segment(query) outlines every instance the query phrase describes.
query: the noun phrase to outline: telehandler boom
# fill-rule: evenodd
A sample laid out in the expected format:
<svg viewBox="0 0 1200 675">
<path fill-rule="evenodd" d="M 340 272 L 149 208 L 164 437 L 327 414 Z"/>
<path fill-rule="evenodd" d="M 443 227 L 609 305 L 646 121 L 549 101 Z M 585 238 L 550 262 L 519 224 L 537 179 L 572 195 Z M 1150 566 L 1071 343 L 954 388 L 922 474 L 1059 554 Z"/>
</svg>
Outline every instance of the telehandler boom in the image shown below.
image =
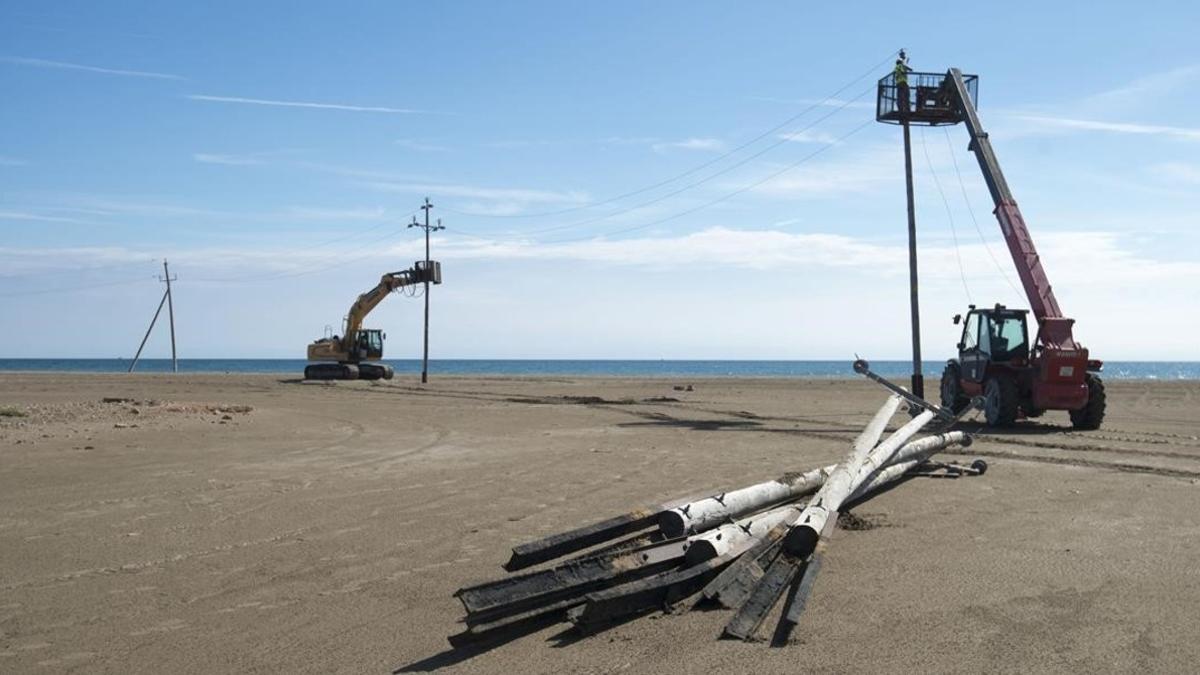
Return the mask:
<svg viewBox="0 0 1200 675">
<path fill-rule="evenodd" d="M 909 73 L 905 82 L 897 83 L 895 73 L 880 80 L 877 113 L 878 121 L 931 125 L 964 123 L 970 136 L 969 150 L 975 154 L 994 204 L 994 211 L 1037 324 L 1037 333 L 1030 343 L 1025 310 L 1010 309 L 998 304 L 990 308 L 969 307 L 958 347 L 959 357 L 949 361 L 943 374 L 941 388 L 942 405 L 957 412 L 967 405 L 973 395 L 984 395 L 987 424 L 995 426 L 1009 425 L 1020 416 L 1034 418 L 1049 410 L 1067 410 L 1076 429 L 1098 429 L 1105 413 L 1106 398 L 1103 383 L 1097 373 L 1102 369 L 1102 361 L 1089 359 L 1089 353 L 1073 336 L 1074 320 L 1063 315 L 1027 226 L 1001 170 L 987 133 L 983 128 L 973 101 L 977 78 L 952 67 L 947 73 Z"/>
</svg>

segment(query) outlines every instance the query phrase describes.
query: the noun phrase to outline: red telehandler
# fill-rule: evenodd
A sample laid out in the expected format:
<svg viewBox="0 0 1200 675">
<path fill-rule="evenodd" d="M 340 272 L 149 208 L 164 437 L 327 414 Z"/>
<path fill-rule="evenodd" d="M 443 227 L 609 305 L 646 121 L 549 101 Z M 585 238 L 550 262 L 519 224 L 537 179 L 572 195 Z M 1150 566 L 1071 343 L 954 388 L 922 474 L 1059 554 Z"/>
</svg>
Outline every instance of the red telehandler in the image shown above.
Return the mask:
<svg viewBox="0 0 1200 675">
<path fill-rule="evenodd" d="M 983 129 L 974 105 L 975 76 L 965 76 L 954 67 L 946 73 L 907 73 L 906 82 L 897 83 L 895 73 L 880 80 L 877 117 L 880 121 L 937 125 L 964 122 L 970 136 L 969 148 L 975 155 L 994 203 L 996 216 L 1038 326 L 1031 342 L 1026 311 L 997 304 L 989 308 L 968 307 L 956 358 L 947 363 L 941 381 L 941 404 L 957 413 L 965 408 L 973 395 L 983 395 L 988 426 L 1009 426 L 1020 417 L 1035 418 L 1049 410 L 1068 410 L 1075 429 L 1099 429 L 1105 413 L 1106 395 L 1099 373 L 1103 362 L 1089 358 L 1089 352 L 1073 338 L 1073 319 L 1066 318 L 1060 309 L 1029 232 L 998 163 L 987 133 Z M 953 318 L 958 325 L 963 316 Z"/>
</svg>

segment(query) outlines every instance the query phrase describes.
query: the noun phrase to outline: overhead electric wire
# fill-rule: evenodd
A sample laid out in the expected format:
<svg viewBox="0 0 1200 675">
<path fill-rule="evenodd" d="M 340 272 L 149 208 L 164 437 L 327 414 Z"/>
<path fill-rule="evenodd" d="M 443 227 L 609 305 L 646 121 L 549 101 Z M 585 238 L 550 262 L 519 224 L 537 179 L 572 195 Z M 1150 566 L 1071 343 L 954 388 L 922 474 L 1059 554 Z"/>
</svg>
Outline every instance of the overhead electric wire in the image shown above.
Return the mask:
<svg viewBox="0 0 1200 675">
<path fill-rule="evenodd" d="M 0 297 L 21 297 L 34 295 L 55 294 L 64 294 L 89 290 L 96 288 L 108 287 L 141 283 L 155 277 L 148 277 L 144 279 L 132 279 L 93 283 L 81 284 L 73 286 L 25 291 L 0 293 Z"/>
<path fill-rule="evenodd" d="M 741 151 L 763 139 L 784 129 L 800 118 L 836 99 L 836 97 L 863 79 L 877 73 L 882 66 L 887 65 L 899 50 L 895 50 L 880 61 L 824 98 L 817 101 L 782 122 L 720 155 L 683 172 L 644 187 L 600 200 L 558 210 L 535 213 L 515 214 L 491 214 L 458 210 L 443 206 L 445 211 L 459 215 L 492 218 L 533 218 L 565 214 L 593 208 L 615 202 L 653 190 L 694 174 L 718 163 Z M 791 139 L 783 139 L 783 143 Z M 782 143 L 776 143 L 773 148 Z"/>
<path fill-rule="evenodd" d="M 664 194 L 631 207 L 600 216 L 573 223 L 545 228 L 524 231 L 516 234 L 533 235 L 581 227 L 650 206 L 682 193 L 738 168 L 761 156 L 767 152 L 789 141 L 786 137 L 741 160 L 705 177 Z M 844 102 L 829 113 L 817 119 L 800 131 L 806 131 L 844 110 L 852 103 L 872 92 L 876 89 L 873 87 Z M 809 157 L 819 154 L 829 147 L 840 142 L 840 138 L 823 146 L 815 152 L 810 154 Z M 862 125 L 844 137 L 848 137 L 866 125 Z M 797 163 L 786 168 L 794 168 Z"/>
<path fill-rule="evenodd" d="M 192 281 L 208 283 L 248 283 L 274 280 L 308 275 L 339 267 L 370 258 L 377 254 L 373 251 L 354 258 L 344 259 L 325 265 L 295 271 L 242 277 L 226 278 L 196 278 Z M 394 232 L 368 242 L 362 246 L 351 251 L 360 251 L 372 247 L 380 242 L 400 236 L 404 232 Z M 344 255 L 350 251 L 344 251 L 339 255 Z"/>
<path fill-rule="evenodd" d="M 976 230 L 985 249 L 995 266 L 1012 290 L 1020 296 L 1025 295 L 1012 281 L 1004 268 L 999 262 L 989 246 L 976 217 L 966 190 L 964 181 L 954 153 L 954 148 L 950 138 L 948 129 L 944 127 L 943 130 L 960 187 L 962 196 Z"/>
<path fill-rule="evenodd" d="M 208 283 L 234 283 L 264 281 L 305 275 L 327 270 L 346 264 L 369 258 L 372 254 L 367 254 L 349 260 L 345 260 L 314 268 L 291 272 L 272 273 L 263 275 L 251 275 L 243 277 L 213 278 L 192 278 L 193 281 Z M 356 237 L 364 233 L 374 231 L 388 225 L 395 225 L 396 221 L 388 220 L 364 230 L 321 244 L 307 246 L 277 254 L 281 256 L 311 249 Z M 338 253 L 339 256 L 364 250 L 371 247 L 380 242 L 400 235 L 402 232 L 391 232 L 381 237 L 371 240 L 362 245 Z M 416 210 L 407 216 L 411 218 L 416 216 Z"/>
<path fill-rule="evenodd" d="M 60 277 L 64 274 L 84 274 L 96 272 L 130 268 L 137 266 L 155 263 L 155 258 L 146 258 L 148 259 L 107 265 L 73 268 L 69 267 L 55 268 L 49 271 L 18 274 L 0 274 L 0 281 L 53 276 Z"/>
<path fill-rule="evenodd" d="M 967 281 L 961 255 L 953 214 L 930 156 L 926 141 L 924 128 L 921 128 L 920 133 L 921 146 L 932 178 L 945 208 L 952 235 L 956 260 L 962 284 L 969 304 L 974 304 Z"/>
<path fill-rule="evenodd" d="M 794 169 L 845 140 L 874 123 L 875 119 L 870 119 L 843 135 L 837 138 L 834 143 L 827 144 L 759 180 L 755 181 L 707 202 L 669 216 L 635 226 L 611 231 L 594 235 L 569 239 L 537 242 L 541 244 L 556 244 L 589 241 L 601 237 L 627 233 L 644 229 L 673 220 L 705 209 L 725 201 L 750 190 L 778 177 L 783 174 Z"/>
</svg>

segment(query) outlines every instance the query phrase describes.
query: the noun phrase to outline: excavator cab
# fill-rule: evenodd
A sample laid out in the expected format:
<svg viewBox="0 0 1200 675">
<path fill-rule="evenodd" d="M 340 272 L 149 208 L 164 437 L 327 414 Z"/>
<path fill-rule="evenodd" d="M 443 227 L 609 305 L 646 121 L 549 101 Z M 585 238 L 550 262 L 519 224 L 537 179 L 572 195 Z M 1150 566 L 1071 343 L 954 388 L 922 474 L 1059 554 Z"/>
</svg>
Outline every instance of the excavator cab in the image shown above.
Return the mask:
<svg viewBox="0 0 1200 675">
<path fill-rule="evenodd" d="M 384 336 L 382 331 L 378 329 L 364 329 L 358 331 L 355 340 L 355 351 L 356 361 L 375 360 L 382 358 L 383 352 L 383 342 Z"/>
</svg>

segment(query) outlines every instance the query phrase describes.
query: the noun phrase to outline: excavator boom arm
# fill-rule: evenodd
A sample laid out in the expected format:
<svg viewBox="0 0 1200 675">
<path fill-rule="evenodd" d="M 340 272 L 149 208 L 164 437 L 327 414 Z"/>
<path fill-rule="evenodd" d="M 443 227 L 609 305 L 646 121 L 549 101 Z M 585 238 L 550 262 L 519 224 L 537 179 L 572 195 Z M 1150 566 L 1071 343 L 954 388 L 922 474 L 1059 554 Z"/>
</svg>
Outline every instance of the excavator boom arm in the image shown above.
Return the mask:
<svg viewBox="0 0 1200 675">
<path fill-rule="evenodd" d="M 418 283 L 420 279 L 413 269 L 384 274 L 375 287 L 360 295 L 352 306 L 347 316 L 346 323 L 346 328 L 343 339 L 349 344 L 360 329 L 366 316 L 393 290 Z"/>
<path fill-rule="evenodd" d="M 971 100 L 961 70 L 952 67 L 945 80 L 945 84 L 961 114 L 971 138 L 970 148 L 976 156 L 995 206 L 995 213 L 1032 310 L 1039 323 L 1041 341 L 1048 346 L 1069 349 L 1076 348 L 1072 333 L 1073 320 L 1065 318 L 1059 306 L 1029 231 L 1001 170 L 988 136 L 984 130 Z"/>
</svg>

